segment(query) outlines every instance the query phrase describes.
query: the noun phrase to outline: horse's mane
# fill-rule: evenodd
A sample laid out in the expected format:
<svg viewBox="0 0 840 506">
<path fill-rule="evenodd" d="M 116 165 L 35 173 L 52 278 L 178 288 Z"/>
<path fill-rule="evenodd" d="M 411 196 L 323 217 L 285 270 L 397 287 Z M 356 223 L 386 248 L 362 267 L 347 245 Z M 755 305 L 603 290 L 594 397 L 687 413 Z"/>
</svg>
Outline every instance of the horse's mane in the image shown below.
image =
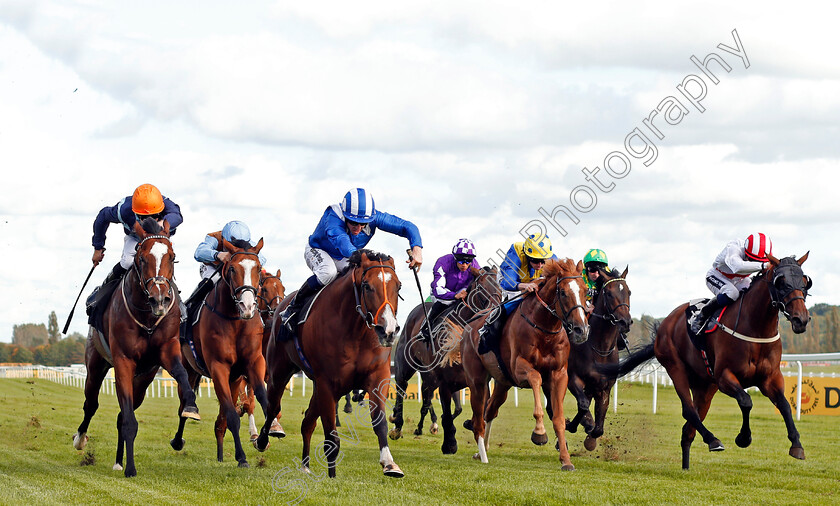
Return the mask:
<svg viewBox="0 0 840 506">
<path fill-rule="evenodd" d="M 163 232 L 163 228 L 161 226 L 153 217 L 147 217 L 143 218 L 140 224 L 144 231 L 148 234 L 160 234 Z"/>
<path fill-rule="evenodd" d="M 543 269 L 543 274 L 547 277 L 558 275 L 562 272 L 572 272 L 576 271 L 576 264 L 572 259 L 566 258 L 561 260 L 548 259 Z"/>
<path fill-rule="evenodd" d="M 384 253 L 380 253 L 367 249 L 361 249 L 354 252 L 349 258 L 349 263 L 338 275 L 342 275 L 352 269 L 360 266 L 362 262 L 362 254 L 364 254 L 370 261 L 383 263 L 392 259 L 391 256 Z"/>
</svg>

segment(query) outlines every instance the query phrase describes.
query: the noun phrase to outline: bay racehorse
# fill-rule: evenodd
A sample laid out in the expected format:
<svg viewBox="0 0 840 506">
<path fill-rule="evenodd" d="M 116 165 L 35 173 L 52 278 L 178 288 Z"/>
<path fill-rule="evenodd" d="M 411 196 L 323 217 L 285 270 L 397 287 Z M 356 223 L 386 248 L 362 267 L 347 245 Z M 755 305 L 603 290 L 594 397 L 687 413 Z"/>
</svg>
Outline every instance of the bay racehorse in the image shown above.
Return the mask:
<svg viewBox="0 0 840 506">
<path fill-rule="evenodd" d="M 301 425 L 303 442 L 302 463 L 304 471 L 310 471 L 310 442 L 319 416 L 326 438 L 323 453 L 326 457 L 329 477 L 335 477 L 340 444 L 335 421 L 336 404 L 339 398 L 354 389 L 363 389 L 370 395 L 370 415 L 380 448 L 380 463 L 386 476 L 401 477 L 403 473 L 394 461 L 388 448 L 387 425 L 385 406 L 388 396 L 390 377 L 390 348 L 399 329 L 396 318 L 400 283 L 391 257 L 368 250 L 358 250 L 349 258 L 349 266 L 316 296 L 307 320 L 298 326 L 296 337 L 283 343 L 271 338 L 267 352 L 269 367 L 267 422 L 280 412 L 284 387 L 295 372 L 302 370 L 314 381 L 314 391 Z M 268 442 L 269 423 L 265 423 L 257 441 L 257 448 L 264 451 Z M 275 336 L 282 323 L 279 310 L 273 322 Z M 289 295 L 281 304 L 281 309 L 288 305 L 293 295 Z"/>
<path fill-rule="evenodd" d="M 539 282 L 535 295 L 526 297 L 506 320 L 500 339 L 501 364 L 493 352 L 478 355 L 479 330 L 486 319 L 486 315 L 467 325 L 461 343 L 461 354 L 470 390 L 470 399 L 473 412 L 472 427 L 478 450 L 477 457 L 484 463 L 488 463 L 487 452 L 491 425 L 512 386 L 532 389 L 534 396 L 534 416 L 536 424 L 530 440 L 539 446 L 548 442 L 543 419 L 542 389 L 551 404 L 553 428 L 557 437 L 563 470 L 574 470 L 565 441 L 565 422 L 563 412 L 563 403 L 568 382 L 567 372 L 570 349 L 570 338 L 577 343 L 583 343 L 588 339 L 589 328 L 585 313 L 585 286 L 582 276 L 583 264 L 564 259 L 559 261 L 548 260 L 543 270 L 545 279 Z M 487 402 L 488 382 L 492 374 L 495 386 Z"/>
<path fill-rule="evenodd" d="M 460 340 L 467 322 L 478 314 L 486 313 L 493 306 L 501 303 L 502 291 L 498 281 L 498 268 L 494 267 L 471 268 L 472 280 L 467 289 L 467 296 L 461 301 L 456 302 L 451 310 L 442 314 L 440 322 L 433 330 L 433 340 L 428 343 L 422 339 L 421 328 L 425 320 L 423 308 L 418 305 L 408 316 L 400 340 L 404 345 L 398 347 L 394 359 L 396 371 L 395 380 L 398 393 L 394 408 L 395 429 L 390 433 L 393 440 L 400 436 L 403 423 L 402 408 L 405 389 L 413 371 L 421 373 L 423 392 L 423 403 L 431 405 L 434 388 L 438 388 L 442 411 L 441 419 L 444 435 L 441 449 L 444 454 L 453 454 L 457 452 L 456 429 L 453 422 L 457 414 L 453 415 L 451 409 L 452 400 L 457 400 L 458 391 L 468 386 L 460 355 Z"/>
<path fill-rule="evenodd" d="M 197 322 L 192 328 L 195 353 L 187 342 L 183 342 L 182 351 L 187 360 L 191 386 L 196 387 L 202 375 L 211 376 L 219 405 L 219 413 L 215 425 L 215 432 L 217 443 L 217 461 L 223 461 L 223 446 L 225 430 L 229 429 L 235 444 L 235 458 L 240 467 L 249 467 L 239 436 L 240 423 L 233 394 L 240 378 L 245 378 L 265 413 L 267 406 L 265 385 L 265 360 L 262 352 L 263 326 L 258 314 L 257 295 L 261 267 L 258 253 L 264 247 L 262 238 L 253 248 L 247 241 L 236 241 L 232 243 L 222 239 L 221 243 L 223 250 L 231 254 L 221 269 L 221 278 L 205 297 Z M 183 432 L 186 419 L 182 417 L 177 432 L 171 442 L 172 448 L 179 452 L 184 446 Z"/>
<path fill-rule="evenodd" d="M 596 368 L 596 364 L 616 364 L 619 359 L 617 343 L 623 333 L 627 332 L 632 324 L 630 312 L 630 290 L 625 280 L 628 269 L 621 273 L 601 269 L 600 275 L 604 281 L 593 302 L 593 309 L 589 319 L 590 328 L 589 339 L 584 343 L 578 344 L 572 343 L 569 361 L 569 390 L 577 400 L 578 411 L 574 418 L 566 424 L 566 430 L 575 433 L 579 424 L 583 424 L 586 435 L 584 445 L 587 450 L 592 451 L 597 447 L 597 439 L 604 434 L 604 423 L 608 407 L 611 389 L 615 383 L 615 378 L 601 374 Z M 594 417 L 590 411 L 591 400 L 595 400 Z M 549 408 L 547 412 L 551 417 L 551 412 Z"/>
<path fill-rule="evenodd" d="M 742 426 L 735 440 L 737 446 L 744 448 L 750 446 L 752 438 L 749 423 L 752 400 L 745 388 L 755 385 L 773 403 L 783 417 L 791 444 L 789 455 L 803 460 L 805 456 L 784 390 L 784 379 L 780 369 L 782 346 L 778 330 L 780 310 L 790 322 L 794 333 L 803 333 L 810 319 L 805 300 L 812 281 L 802 271 L 801 266 L 808 257 L 807 253 L 797 260 L 793 257 L 778 259 L 769 254 L 770 267 L 755 276 L 749 288 L 725 311 L 714 331 L 705 334 L 706 344 L 705 357 L 689 338 L 685 315 L 687 304 L 680 305 L 656 327 L 654 341 L 635 352 L 617 366 L 604 370 L 621 375 L 631 371 L 637 365 L 654 356 L 664 366 L 672 380 L 682 406 L 682 413 L 686 421 L 681 431 L 682 469 L 689 469 L 690 447 L 698 431 L 711 451 L 723 451 L 725 446 L 703 423 L 717 389 L 736 399 L 742 412 Z"/>
<path fill-rule="evenodd" d="M 188 377 L 182 361 L 179 339 L 180 314 L 177 289 L 173 281 L 175 255 L 169 237 L 169 223 L 164 221 L 162 228 L 154 219 L 147 218 L 133 227 L 134 233 L 139 239 L 133 265 L 124 276 L 108 302 L 104 315 L 102 335 L 92 326 L 86 345 L 85 362 L 87 373 L 85 388 L 84 419 L 74 437 L 74 448 L 82 450 L 88 440 L 87 428 L 98 407 L 99 389 L 110 367 L 115 369 L 115 389 L 120 408 L 117 418 L 118 443 L 114 470 L 122 470 L 124 450 L 126 455 L 125 477 L 137 476 L 134 458 L 134 441 L 139 427 L 134 412 L 142 403 L 147 389 L 162 365 L 177 382 L 181 399 L 180 416 L 199 420 L 194 393 L 189 387 Z"/>
</svg>

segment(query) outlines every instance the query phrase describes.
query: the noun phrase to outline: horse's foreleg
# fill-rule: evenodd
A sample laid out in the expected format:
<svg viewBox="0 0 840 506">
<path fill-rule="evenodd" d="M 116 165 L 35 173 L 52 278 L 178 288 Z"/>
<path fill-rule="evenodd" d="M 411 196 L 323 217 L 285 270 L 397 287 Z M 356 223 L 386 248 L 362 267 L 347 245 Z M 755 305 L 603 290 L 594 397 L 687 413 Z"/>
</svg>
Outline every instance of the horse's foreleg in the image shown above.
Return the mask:
<svg viewBox="0 0 840 506">
<path fill-rule="evenodd" d="M 790 404 L 784 394 L 784 380 L 782 375 L 777 370 L 776 373 L 766 380 L 764 384 L 760 385 L 760 389 L 764 395 L 768 397 L 774 405 L 780 412 L 784 420 L 791 445 L 788 455 L 801 460 L 805 460 L 804 450 L 801 444 L 799 433 L 795 426 Z"/>
<path fill-rule="evenodd" d="M 84 418 L 73 438 L 73 446 L 78 450 L 83 450 L 88 440 L 87 431 L 91 420 L 98 408 L 99 404 L 98 398 L 100 389 L 108 370 L 111 368 L 110 364 L 106 361 L 94 350 L 87 350 L 86 364 L 87 374 L 85 382 L 85 387 Z M 94 348 L 90 344 L 89 348 Z"/>
<path fill-rule="evenodd" d="M 187 417 L 196 420 L 200 420 L 200 416 L 195 402 L 196 397 L 195 393 L 191 387 L 191 383 L 187 371 L 182 362 L 179 339 L 172 339 L 161 348 L 160 355 L 160 362 L 164 368 L 175 380 L 179 387 L 179 391 L 183 407 L 179 416 Z"/>
<path fill-rule="evenodd" d="M 453 420 L 454 418 L 451 413 L 451 407 L 452 393 L 446 385 L 442 384 L 439 389 L 441 405 L 441 411 L 442 423 L 444 435 L 441 450 L 443 454 L 455 454 L 457 451 L 456 429 Z"/>
<path fill-rule="evenodd" d="M 115 389 L 121 413 L 118 417 L 119 428 L 118 439 L 118 454 L 119 460 L 115 462 L 115 469 L 121 466 L 122 456 L 120 452 L 124 443 L 126 456 L 126 463 L 123 474 L 128 477 L 136 476 L 136 469 L 134 459 L 134 443 L 138 428 L 136 418 L 134 414 L 134 403 L 133 399 L 134 389 L 134 380 L 136 365 L 134 361 L 122 357 L 114 359 L 115 371 Z"/>
<path fill-rule="evenodd" d="M 453 419 L 457 418 L 462 412 L 462 407 L 460 397 L 460 390 L 459 390 L 452 393 L 452 399 L 454 403 L 455 408 L 453 412 Z"/>
<path fill-rule="evenodd" d="M 266 388 L 263 379 L 265 376 L 265 362 L 263 356 L 259 355 L 256 360 L 250 361 L 246 375 L 248 380 L 248 394 L 247 409 L 249 424 L 250 439 L 252 442 L 256 440 L 258 435 L 254 419 L 255 401 L 259 403 L 266 420 L 277 420 L 268 416 L 269 409 Z"/>
<path fill-rule="evenodd" d="M 566 367 L 563 367 L 558 370 L 552 371 L 550 380 L 551 384 L 549 401 L 552 407 L 553 416 L 551 420 L 558 440 L 559 459 L 562 463 L 561 469 L 565 471 L 574 470 L 574 466 L 571 462 L 567 444 L 565 437 L 565 420 L 563 410 L 563 404 L 568 382 L 568 377 Z"/>
<path fill-rule="evenodd" d="M 589 451 L 593 451 L 597 446 L 597 439 L 603 435 L 604 431 L 604 424 L 609 405 L 610 392 L 613 385 L 608 385 L 604 388 L 598 388 L 595 394 L 594 416 L 595 422 L 594 426 L 584 441 L 585 448 Z"/>
<path fill-rule="evenodd" d="M 238 415 L 232 397 L 231 391 L 235 384 L 230 378 L 230 369 L 229 365 L 218 362 L 211 362 L 208 366 L 212 376 L 214 387 L 220 408 L 219 417 L 225 420 L 227 427 L 233 438 L 235 447 L 235 457 L 239 467 L 249 467 L 246 456 L 242 447 L 239 435 L 240 424 Z M 217 452 L 217 458 L 222 457 Z"/>
<path fill-rule="evenodd" d="M 568 383 L 568 388 L 577 401 L 577 405 L 578 409 L 575 415 L 570 421 L 566 423 L 566 431 L 575 433 L 579 425 L 582 421 L 587 413 L 589 413 L 590 405 L 591 400 L 585 391 L 585 387 L 581 378 L 575 375 Z M 553 420 L 553 411 L 549 411 L 549 415 Z"/>
<path fill-rule="evenodd" d="M 744 448 L 748 447 L 751 443 L 751 431 L 749 423 L 749 417 L 753 405 L 751 397 L 743 388 L 738 380 L 731 371 L 725 369 L 718 379 L 718 388 L 725 394 L 735 398 L 742 412 L 742 426 L 735 440 L 737 446 Z M 701 414 L 701 420 L 705 417 Z"/>
<path fill-rule="evenodd" d="M 514 378 L 525 378 L 529 384 L 534 397 L 534 409 L 533 416 L 535 420 L 535 427 L 530 440 L 537 445 L 542 445 L 546 444 L 548 440 L 543 420 L 544 414 L 541 388 L 542 384 L 542 378 L 539 372 L 534 369 L 525 359 L 517 356 L 513 373 Z"/>
<path fill-rule="evenodd" d="M 351 395 L 349 391 L 344 397 L 345 401 L 345 404 L 343 408 L 343 411 L 348 414 L 352 413 Z"/>
<path fill-rule="evenodd" d="M 180 385 L 178 385 L 178 390 L 180 402 L 178 411 L 179 415 L 179 425 L 175 435 L 170 441 L 170 446 L 176 451 L 181 451 L 185 444 L 184 431 L 187 418 L 179 414 L 184 412 L 184 396 Z M 201 375 L 191 369 L 188 372 L 188 378 L 189 388 L 194 392 L 198 386 L 201 379 Z"/>
<path fill-rule="evenodd" d="M 489 442 L 493 420 L 498 416 L 499 409 L 506 400 L 508 392 L 511 387 L 508 385 L 499 385 L 498 383 L 494 383 L 494 387 L 489 400 L 486 404 L 484 415 L 484 419 L 486 423 L 484 445 L 485 452 L 489 452 Z"/>
<path fill-rule="evenodd" d="M 377 383 L 373 383 L 374 379 L 369 381 L 366 388 L 370 398 L 370 413 L 373 429 L 378 439 L 380 451 L 380 457 L 379 462 L 382 467 L 385 476 L 402 478 L 404 474 L 400 468 L 395 462 L 388 446 L 388 436 L 386 404 L 388 399 L 390 378 L 389 369 L 386 363 L 386 368 L 373 376 L 373 378 L 381 378 Z"/>
<path fill-rule="evenodd" d="M 402 430 L 404 423 L 403 413 L 405 393 L 411 376 L 415 371 L 407 363 L 403 363 L 395 367 L 396 371 L 395 379 L 396 399 L 393 410 L 393 414 L 390 420 L 394 424 L 394 428 L 389 432 L 389 438 L 396 440 L 402 437 Z M 396 355 L 394 359 L 398 365 L 402 361 L 408 362 L 403 355 Z"/>
</svg>

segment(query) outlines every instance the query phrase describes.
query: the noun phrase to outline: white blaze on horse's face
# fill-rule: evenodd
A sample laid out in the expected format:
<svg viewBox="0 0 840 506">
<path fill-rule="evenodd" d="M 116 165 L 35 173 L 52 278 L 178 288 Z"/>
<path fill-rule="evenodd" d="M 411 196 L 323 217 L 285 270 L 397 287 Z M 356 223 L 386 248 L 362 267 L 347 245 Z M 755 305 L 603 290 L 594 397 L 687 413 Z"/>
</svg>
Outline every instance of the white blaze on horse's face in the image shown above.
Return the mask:
<svg viewBox="0 0 840 506">
<path fill-rule="evenodd" d="M 154 257 L 156 262 L 155 269 L 155 277 L 160 276 L 160 271 L 162 264 L 162 260 L 164 256 L 169 252 L 169 246 L 162 242 L 155 242 L 150 249 L 150 254 Z"/>
<path fill-rule="evenodd" d="M 244 290 L 241 294 L 241 298 L 237 301 L 240 306 L 240 313 L 243 318 L 248 319 L 252 318 L 256 313 L 257 305 L 256 303 L 255 292 L 248 290 Z M 239 265 L 244 269 L 243 286 L 252 286 L 252 278 L 256 268 L 257 262 L 252 259 L 244 259 L 239 262 Z"/>
<path fill-rule="evenodd" d="M 396 332 L 398 324 L 396 317 L 393 312 L 390 304 L 387 304 L 384 308 L 382 312 L 380 317 L 384 322 L 385 331 L 387 335 L 391 335 Z"/>
<path fill-rule="evenodd" d="M 385 272 L 380 272 L 378 275 L 379 279 L 385 284 L 386 284 L 390 281 L 392 277 L 391 273 Z"/>
<path fill-rule="evenodd" d="M 572 286 L 572 290 L 575 300 L 575 305 L 582 306 L 582 302 L 579 295 L 580 293 L 580 287 L 577 280 L 572 279 L 570 285 Z M 585 321 L 586 320 L 586 316 L 582 307 L 578 307 L 577 309 L 580 313 L 581 318 Z"/>
</svg>

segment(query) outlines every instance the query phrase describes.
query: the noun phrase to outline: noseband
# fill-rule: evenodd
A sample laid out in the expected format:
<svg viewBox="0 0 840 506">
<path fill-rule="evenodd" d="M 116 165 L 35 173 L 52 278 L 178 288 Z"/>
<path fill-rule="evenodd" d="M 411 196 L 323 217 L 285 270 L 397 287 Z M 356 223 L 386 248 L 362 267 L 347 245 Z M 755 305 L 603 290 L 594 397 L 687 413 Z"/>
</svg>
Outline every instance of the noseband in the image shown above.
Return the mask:
<svg viewBox="0 0 840 506">
<path fill-rule="evenodd" d="M 133 267 L 137 275 L 144 293 L 147 298 L 151 299 L 150 286 L 166 285 L 167 289 L 167 295 L 172 299 L 172 283 L 171 279 L 163 276 L 155 276 L 145 279 L 142 274 L 138 265 L 139 261 L 136 254 Z M 149 240 L 154 240 L 161 239 L 165 240 L 171 250 L 171 243 L 169 237 L 162 235 L 150 235 L 142 239 L 137 246 L 137 250 L 139 250 L 143 243 Z"/>
<path fill-rule="evenodd" d="M 238 287 L 234 288 L 234 283 L 229 279 L 229 275 L 232 271 L 232 267 L 225 270 L 223 278 L 230 288 L 231 296 L 236 304 L 241 303 L 241 294 L 245 292 L 251 292 L 254 296 L 256 300 L 257 297 L 257 289 L 253 286 L 249 284 L 244 284 Z M 232 253 L 230 259 L 225 263 L 229 266 L 232 263 L 234 258 L 238 255 L 248 255 L 257 258 L 257 262 L 259 263 L 259 257 L 257 253 L 243 251 Z"/>
<path fill-rule="evenodd" d="M 621 303 L 610 309 L 608 313 L 602 314 L 598 314 L 594 312 L 590 315 L 592 316 L 604 319 L 613 326 L 617 326 L 620 321 L 615 315 L 615 311 L 621 307 L 626 306 L 629 312 L 630 306 L 626 303 Z M 602 290 L 609 284 L 613 282 L 624 281 L 626 280 L 623 278 L 614 278 L 605 282 L 602 286 Z M 606 306 L 606 300 L 605 303 Z"/>
<path fill-rule="evenodd" d="M 394 315 L 396 315 L 396 310 L 393 305 L 388 299 L 387 286 L 384 286 L 383 292 L 384 294 L 384 301 L 373 315 L 367 308 L 366 298 L 363 293 L 360 298 L 359 289 L 355 282 L 355 268 L 351 273 L 356 303 L 356 310 L 362 318 L 368 328 L 372 328 L 379 316 L 386 306 L 390 307 Z M 392 270 L 396 274 L 394 267 L 386 264 L 377 264 L 365 268 L 362 274 L 360 285 L 362 287 L 370 286 L 364 278 L 368 271 L 377 268 L 381 269 L 383 285 L 386 285 L 384 277 L 385 268 Z"/>
</svg>

